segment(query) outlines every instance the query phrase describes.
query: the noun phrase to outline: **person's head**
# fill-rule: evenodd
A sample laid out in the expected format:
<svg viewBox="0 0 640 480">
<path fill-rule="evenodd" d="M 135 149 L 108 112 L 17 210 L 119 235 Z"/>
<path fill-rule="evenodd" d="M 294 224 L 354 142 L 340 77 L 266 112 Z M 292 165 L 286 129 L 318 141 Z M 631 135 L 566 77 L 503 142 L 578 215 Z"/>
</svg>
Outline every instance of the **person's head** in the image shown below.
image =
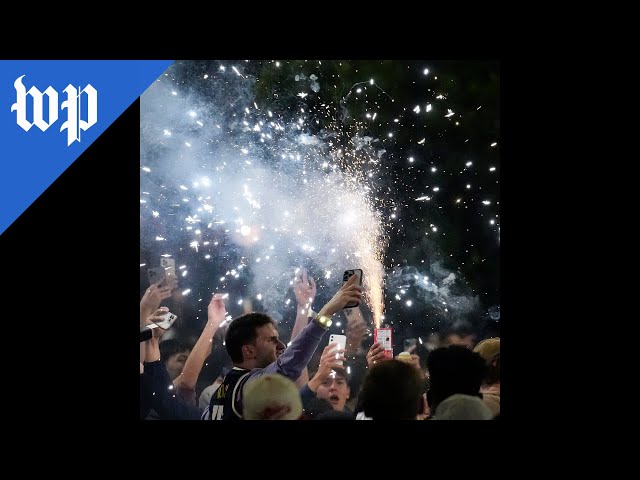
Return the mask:
<svg viewBox="0 0 640 480">
<path fill-rule="evenodd" d="M 450 396 L 439 404 L 437 413 L 433 416 L 433 420 L 489 420 L 493 419 L 493 415 L 489 409 L 481 399 L 476 396 L 465 395 L 461 394 L 455 394 Z"/>
<path fill-rule="evenodd" d="M 294 382 L 282 375 L 276 374 L 262 375 L 248 381 L 244 389 L 243 416 L 244 420 L 296 420 L 301 418 L 302 412 L 302 403 L 299 391 Z"/>
<path fill-rule="evenodd" d="M 225 347 L 234 364 L 246 368 L 263 368 L 274 362 L 286 347 L 279 339 L 279 335 L 273 320 L 267 314 L 257 313 L 251 313 L 240 316 L 230 323 L 225 336 Z"/>
<path fill-rule="evenodd" d="M 459 322 L 442 332 L 442 346 L 460 345 L 470 349 L 473 349 L 475 342 L 475 335 L 470 324 L 466 322 Z"/>
<path fill-rule="evenodd" d="M 404 362 L 393 359 L 383 361 L 372 367 L 365 378 L 360 394 L 360 404 L 366 416 L 378 420 L 413 420 L 425 410 L 423 391 L 424 384 L 417 370 L 414 366 Z"/>
<path fill-rule="evenodd" d="M 500 382 L 500 337 L 489 338 L 482 341 L 475 346 L 474 352 L 478 353 L 484 360 L 486 362 L 487 368 L 485 375 L 484 382 L 487 385 L 492 385 Z"/>
<path fill-rule="evenodd" d="M 164 363 L 170 378 L 173 380 L 181 374 L 185 363 L 190 353 L 190 347 L 184 343 L 174 339 L 169 339 L 159 343 L 159 345 L 161 360 Z"/>
<path fill-rule="evenodd" d="M 479 396 L 479 392 L 485 371 L 485 364 L 481 356 L 463 346 L 453 345 L 448 347 L 441 347 L 431 352 L 427 361 L 430 377 L 430 384 L 428 394 L 428 399 L 431 412 L 435 414 L 438 404 L 450 396 L 456 394 L 462 394 L 474 396 Z"/>
<path fill-rule="evenodd" d="M 334 410 L 341 411 L 345 409 L 345 404 L 350 397 L 351 390 L 350 389 L 346 371 L 339 369 L 333 371 L 331 375 L 325 379 L 317 389 L 316 396 L 329 402 Z"/>
</svg>

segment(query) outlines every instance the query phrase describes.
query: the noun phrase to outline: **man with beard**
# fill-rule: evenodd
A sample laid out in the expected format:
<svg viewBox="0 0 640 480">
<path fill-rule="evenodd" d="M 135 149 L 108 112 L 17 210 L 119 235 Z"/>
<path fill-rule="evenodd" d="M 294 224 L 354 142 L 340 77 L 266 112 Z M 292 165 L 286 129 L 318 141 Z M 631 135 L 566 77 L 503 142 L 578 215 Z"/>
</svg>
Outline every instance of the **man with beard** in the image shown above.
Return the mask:
<svg viewBox="0 0 640 480">
<path fill-rule="evenodd" d="M 242 420 L 243 402 L 243 391 L 247 381 L 260 375 L 277 373 L 296 381 L 311 358 L 323 336 L 332 323 L 331 317 L 352 301 L 359 303 L 362 295 L 362 288 L 356 284 L 357 276 L 352 276 L 292 342 L 288 348 L 279 340 L 279 335 L 273 320 L 267 315 L 260 313 L 251 313 L 238 317 L 230 323 L 225 339 L 225 345 L 234 366 L 224 379 L 212 398 L 208 408 L 203 412 L 202 420 Z"/>
</svg>

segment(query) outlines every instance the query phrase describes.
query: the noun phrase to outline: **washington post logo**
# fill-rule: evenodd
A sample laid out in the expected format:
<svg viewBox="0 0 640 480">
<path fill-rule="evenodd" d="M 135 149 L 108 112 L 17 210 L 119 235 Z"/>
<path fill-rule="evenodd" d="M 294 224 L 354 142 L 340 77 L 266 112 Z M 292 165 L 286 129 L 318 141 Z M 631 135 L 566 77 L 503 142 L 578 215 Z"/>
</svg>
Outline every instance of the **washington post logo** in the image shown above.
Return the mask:
<svg viewBox="0 0 640 480">
<path fill-rule="evenodd" d="M 17 124 L 27 132 L 35 125 L 44 132 L 58 120 L 59 113 L 58 104 L 58 92 L 50 86 L 42 93 L 34 85 L 27 91 L 21 80 L 26 76 L 22 75 L 15 80 L 14 85 L 17 96 L 16 101 L 11 108 L 11 112 L 16 111 Z M 75 141 L 81 142 L 81 131 L 86 131 L 97 122 L 97 90 L 89 83 L 83 88 L 77 88 L 69 84 L 63 91 L 66 95 L 66 99 L 60 106 L 60 110 L 67 110 L 67 118 L 60 127 L 60 133 L 67 129 L 67 147 Z M 27 107 L 28 95 L 32 98 L 33 109 L 32 122 L 27 119 Z M 86 98 L 86 121 L 81 118 L 83 112 L 82 107 L 83 98 Z M 45 107 L 48 112 L 48 120 L 44 119 Z"/>
</svg>

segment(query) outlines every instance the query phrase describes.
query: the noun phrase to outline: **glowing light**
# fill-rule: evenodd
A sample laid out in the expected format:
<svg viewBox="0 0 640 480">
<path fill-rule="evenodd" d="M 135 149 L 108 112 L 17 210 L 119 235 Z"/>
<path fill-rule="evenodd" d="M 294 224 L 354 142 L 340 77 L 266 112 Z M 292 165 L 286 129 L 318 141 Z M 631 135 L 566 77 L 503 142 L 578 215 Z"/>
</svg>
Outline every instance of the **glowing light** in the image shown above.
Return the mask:
<svg viewBox="0 0 640 480">
<path fill-rule="evenodd" d="M 374 80 L 372 79 L 370 79 L 370 85 L 373 85 L 374 84 Z"/>
<path fill-rule="evenodd" d="M 190 117 L 195 118 L 197 114 L 196 113 L 195 111 L 189 111 L 188 113 Z"/>
<path fill-rule="evenodd" d="M 433 232 L 437 232 L 437 227 L 434 226 L 432 229 Z"/>
<path fill-rule="evenodd" d="M 240 228 L 240 232 L 242 236 L 246 236 L 250 235 L 251 231 L 251 229 L 249 226 L 245 225 L 244 225 Z"/>
<path fill-rule="evenodd" d="M 410 163 L 414 162 L 414 157 L 409 157 L 409 162 L 412 162 Z"/>
<path fill-rule="evenodd" d="M 166 129 L 164 129 L 163 132 L 164 136 L 170 136 L 172 135 L 170 131 Z"/>
<path fill-rule="evenodd" d="M 439 187 L 434 187 L 433 190 L 437 192 L 438 190 L 439 192 Z"/>
<path fill-rule="evenodd" d="M 146 172 L 151 172 L 150 168 L 148 167 L 142 167 L 142 170 Z"/>
<path fill-rule="evenodd" d="M 256 297 L 258 300 L 262 300 L 263 296 L 262 298 L 262 294 L 257 294 Z"/>
<path fill-rule="evenodd" d="M 469 161 L 464 164 L 468 167 L 472 165 L 472 163 L 473 162 Z"/>
<path fill-rule="evenodd" d="M 429 71 L 428 67 L 427 69 L 426 67 L 423 72 L 424 75 L 428 75 Z"/>
<path fill-rule="evenodd" d="M 490 166 L 489 171 L 495 171 L 496 169 L 496 167 L 491 167 Z"/>
<path fill-rule="evenodd" d="M 495 223 L 495 220 L 491 219 L 489 223 L 492 225 L 496 224 Z"/>
<path fill-rule="evenodd" d="M 182 291 L 182 295 L 184 296 L 188 295 L 191 291 L 191 289 L 187 289 Z"/>
<path fill-rule="evenodd" d="M 485 205 L 488 205 L 492 203 L 488 200 L 484 200 L 481 202 Z"/>
<path fill-rule="evenodd" d="M 497 142 L 495 142 L 491 144 L 491 147 L 493 147 L 497 146 Z"/>
<path fill-rule="evenodd" d="M 187 147 L 191 147 L 191 144 L 189 142 L 185 142 L 185 144 Z"/>
<path fill-rule="evenodd" d="M 275 64 L 276 67 L 280 67 L 280 62 L 278 61 L 276 61 Z"/>
<path fill-rule="evenodd" d="M 412 307 L 412 302 L 413 301 L 410 300 L 406 301 L 406 305 L 410 307 L 411 305 Z"/>
<path fill-rule="evenodd" d="M 427 104 L 426 107 L 426 112 L 430 112 L 432 110 L 432 106 L 431 104 Z"/>
<path fill-rule="evenodd" d="M 470 189 L 471 187 L 470 183 L 469 185 L 468 183 L 466 186 L 467 189 Z"/>
<path fill-rule="evenodd" d="M 359 87 L 356 91 L 356 93 L 361 93 L 362 91 L 361 87 L 360 89 Z"/>
</svg>

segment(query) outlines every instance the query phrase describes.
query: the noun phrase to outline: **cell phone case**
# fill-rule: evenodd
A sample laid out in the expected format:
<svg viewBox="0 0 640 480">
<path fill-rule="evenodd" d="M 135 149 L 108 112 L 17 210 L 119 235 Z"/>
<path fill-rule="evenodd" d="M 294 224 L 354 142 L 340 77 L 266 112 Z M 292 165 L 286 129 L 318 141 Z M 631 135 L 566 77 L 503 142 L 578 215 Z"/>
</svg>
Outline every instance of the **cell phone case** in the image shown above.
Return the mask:
<svg viewBox="0 0 640 480">
<path fill-rule="evenodd" d="M 166 278 L 166 274 L 164 268 L 160 267 L 152 267 L 147 270 L 147 274 L 150 284 L 154 284 L 164 280 Z"/>
<path fill-rule="evenodd" d="M 335 343 L 337 344 L 336 349 L 345 349 L 346 347 L 346 336 L 344 335 L 332 334 L 329 338 L 329 343 Z M 342 365 L 343 363 L 342 361 L 338 362 Z"/>
<path fill-rule="evenodd" d="M 175 264 L 175 259 L 166 257 L 162 257 L 160 262 L 161 266 L 165 270 L 166 274 L 171 275 L 176 275 Z"/>
<path fill-rule="evenodd" d="M 356 275 L 359 277 L 358 284 L 362 287 L 362 279 L 363 273 L 361 269 L 353 269 L 351 270 L 346 270 L 343 275 L 343 284 L 347 282 L 351 276 Z M 359 306 L 359 302 L 350 302 L 342 309 L 353 308 Z"/>
<path fill-rule="evenodd" d="M 158 327 L 163 329 L 166 330 L 170 328 L 177 318 L 177 315 L 174 314 L 170 312 L 164 315 L 164 320 L 160 322 L 154 322 Z"/>
</svg>

